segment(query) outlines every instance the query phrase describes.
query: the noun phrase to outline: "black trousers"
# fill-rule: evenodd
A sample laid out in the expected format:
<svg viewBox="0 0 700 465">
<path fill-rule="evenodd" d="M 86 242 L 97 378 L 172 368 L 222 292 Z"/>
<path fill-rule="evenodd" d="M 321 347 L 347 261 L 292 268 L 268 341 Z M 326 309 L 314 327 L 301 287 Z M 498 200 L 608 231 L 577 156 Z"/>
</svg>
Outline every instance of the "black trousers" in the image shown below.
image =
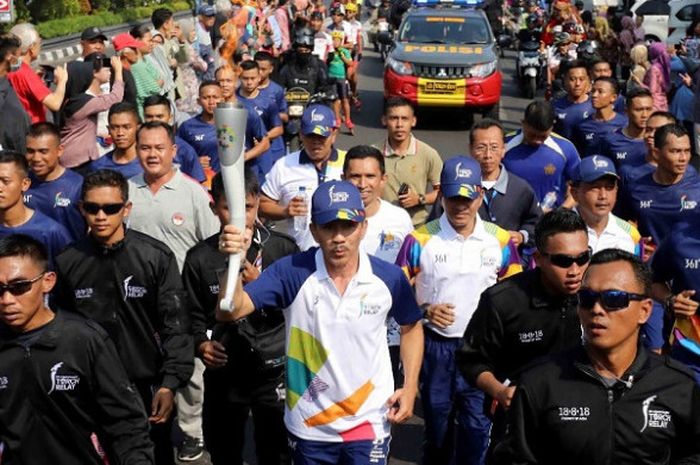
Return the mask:
<svg viewBox="0 0 700 465">
<path fill-rule="evenodd" d="M 176 410 L 174 407 L 170 418 L 164 424 L 149 424 L 149 435 L 154 445 L 155 465 L 175 465 L 175 461 L 172 438 L 172 431 L 174 418 Z M 143 401 L 147 417 L 151 417 L 151 406 L 156 387 L 149 383 L 142 383 L 136 382 L 136 386 Z"/>
<path fill-rule="evenodd" d="M 230 369 L 205 371 L 204 380 L 205 389 L 203 411 L 203 425 L 204 439 L 214 465 L 242 465 L 246 425 L 251 412 L 254 430 L 255 451 L 258 465 L 286 465 L 290 463 L 287 442 L 287 434 L 283 419 L 284 413 L 284 366 L 269 372 L 262 372 L 254 370 L 242 370 L 234 372 Z"/>
</svg>

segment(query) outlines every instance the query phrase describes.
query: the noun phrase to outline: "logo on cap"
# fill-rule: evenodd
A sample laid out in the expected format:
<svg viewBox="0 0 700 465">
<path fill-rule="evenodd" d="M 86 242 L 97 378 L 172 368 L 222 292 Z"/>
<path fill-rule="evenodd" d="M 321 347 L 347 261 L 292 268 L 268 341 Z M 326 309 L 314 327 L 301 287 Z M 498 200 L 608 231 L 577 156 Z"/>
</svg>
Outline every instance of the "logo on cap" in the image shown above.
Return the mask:
<svg viewBox="0 0 700 465">
<path fill-rule="evenodd" d="M 461 178 L 469 178 L 472 176 L 472 172 L 470 169 L 466 168 L 461 168 L 462 163 L 461 162 L 456 165 L 455 170 L 455 180 L 459 180 Z"/>
<path fill-rule="evenodd" d="M 603 159 L 602 160 L 596 155 L 593 156 L 593 161 L 595 168 L 608 168 L 609 166 L 609 162 Z"/>
<path fill-rule="evenodd" d="M 343 203 L 348 201 L 349 197 L 349 193 L 343 191 L 335 192 L 335 186 L 331 186 L 329 190 L 329 207 L 336 203 Z"/>
<path fill-rule="evenodd" d="M 311 121 L 314 122 L 319 122 L 324 121 L 324 117 L 323 114 L 316 114 L 316 108 L 314 108 L 311 113 Z"/>
</svg>

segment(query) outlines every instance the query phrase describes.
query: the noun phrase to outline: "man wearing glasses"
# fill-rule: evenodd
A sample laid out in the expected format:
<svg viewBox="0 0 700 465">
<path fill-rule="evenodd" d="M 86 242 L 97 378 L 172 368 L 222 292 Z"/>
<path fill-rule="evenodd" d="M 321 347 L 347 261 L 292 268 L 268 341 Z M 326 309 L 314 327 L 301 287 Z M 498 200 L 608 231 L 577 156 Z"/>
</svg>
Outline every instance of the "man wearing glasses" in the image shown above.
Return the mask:
<svg viewBox="0 0 700 465">
<path fill-rule="evenodd" d="M 127 181 L 120 173 L 109 170 L 99 170 L 85 177 L 81 194 L 80 209 L 90 230 L 88 239 L 73 244 L 56 258 L 58 285 L 56 299 L 59 308 L 74 312 L 101 324 L 114 341 L 130 380 L 136 387 L 146 408 L 150 424 L 150 434 L 155 446 L 156 464 L 174 464 L 173 448 L 170 439 L 175 391 L 189 380 L 193 370 L 193 343 L 186 324 L 186 298 L 175 256 L 165 244 L 137 231 L 125 228 L 124 222 L 132 209 Z"/>
<path fill-rule="evenodd" d="M 545 214 L 535 227 L 535 260 L 538 266 L 533 270 L 528 270 L 493 286 L 482 293 L 478 306 L 467 327 L 463 344 L 457 354 L 457 363 L 466 380 L 483 391 L 493 400 L 494 423 L 491 439 L 493 443 L 503 435 L 504 411 L 509 408 L 519 376 L 527 364 L 540 357 L 573 347 L 578 344 L 581 334 L 580 324 L 576 312 L 576 296 L 590 259 L 586 225 L 579 215 L 569 210 L 560 209 Z"/>
<path fill-rule="evenodd" d="M 0 239 L 0 439 L 5 445 L 3 457 L 7 462 L 40 465 L 59 463 L 78 463 L 86 465 L 102 465 L 107 462 L 137 465 L 153 464 L 152 444 L 148 438 L 148 426 L 140 399 L 133 389 L 111 340 L 98 325 L 62 311 L 56 313 L 46 305 L 46 297 L 56 283 L 56 274 L 48 270 L 47 249 L 38 241 L 21 233 Z"/>
<path fill-rule="evenodd" d="M 413 231 L 404 241 L 396 260 L 415 287 L 416 299 L 423 310 L 426 321 L 424 360 L 421 370 L 421 385 L 420 392 L 425 414 L 426 436 L 424 447 L 424 462 L 433 465 L 450 464 L 456 455 L 456 463 L 467 465 L 482 465 L 488 445 L 489 421 L 483 413 L 484 395 L 473 383 L 466 383 L 456 367 L 455 353 L 462 343 L 461 338 L 477 306 L 481 293 L 501 278 L 506 278 L 522 271 L 518 254 L 507 231 L 491 223 L 481 220 L 477 212 L 483 200 L 482 175 L 478 162 L 471 158 L 459 156 L 446 161 L 441 171 L 440 182 L 444 212 L 440 217 Z M 457 442 L 453 440 L 455 427 Z M 453 418 L 458 420 L 456 428 Z"/>
<path fill-rule="evenodd" d="M 494 452 L 494 464 L 579 464 L 628 463 L 641 464 L 698 463 L 700 459 L 700 389 L 689 370 L 678 362 L 648 352 L 639 343 L 639 329 L 649 317 L 652 309 L 650 272 L 636 256 L 617 249 L 607 249 L 593 256 L 578 295 L 578 313 L 584 332 L 583 345 L 545 361 L 522 376 L 512 405 L 508 434 Z"/>
</svg>

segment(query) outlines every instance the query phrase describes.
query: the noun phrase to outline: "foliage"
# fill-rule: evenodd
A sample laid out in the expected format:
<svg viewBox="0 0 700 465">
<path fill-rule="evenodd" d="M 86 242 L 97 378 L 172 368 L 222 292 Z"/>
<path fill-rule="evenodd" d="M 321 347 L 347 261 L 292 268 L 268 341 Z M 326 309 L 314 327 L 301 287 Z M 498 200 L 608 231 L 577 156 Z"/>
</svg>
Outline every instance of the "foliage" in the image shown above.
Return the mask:
<svg viewBox="0 0 700 465">
<path fill-rule="evenodd" d="M 63 15 L 54 14 L 50 17 L 59 18 L 37 23 L 37 28 L 42 38 L 47 39 L 75 34 L 91 26 L 105 27 L 149 18 L 152 12 L 158 7 L 167 7 L 174 11 L 179 11 L 191 9 L 191 4 L 185 0 L 178 0 L 170 2 L 154 3 L 149 6 L 132 7 L 116 11 L 94 10 L 92 15 L 78 15 L 74 14 L 70 17 L 63 17 Z M 30 6 L 37 2 L 46 5 L 57 3 L 73 3 L 75 8 L 80 11 L 80 0 L 44 0 L 40 2 L 35 0 Z M 103 5 L 110 2 L 99 2 L 92 0 L 93 8 L 97 4 Z M 135 1 L 127 0 L 133 3 L 143 4 L 146 0 Z"/>
</svg>

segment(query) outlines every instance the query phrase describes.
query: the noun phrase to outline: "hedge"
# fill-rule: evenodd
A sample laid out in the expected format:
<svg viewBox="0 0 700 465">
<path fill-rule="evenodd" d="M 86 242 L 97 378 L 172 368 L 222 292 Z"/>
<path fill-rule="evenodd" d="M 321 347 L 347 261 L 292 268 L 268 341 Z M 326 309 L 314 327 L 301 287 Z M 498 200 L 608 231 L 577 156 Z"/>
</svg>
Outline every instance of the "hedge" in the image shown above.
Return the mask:
<svg viewBox="0 0 700 465">
<path fill-rule="evenodd" d="M 89 15 L 80 15 L 41 22 L 36 25 L 39 33 L 43 39 L 48 39 L 70 35 L 80 32 L 86 28 L 93 26 L 104 27 L 132 22 L 142 19 L 150 18 L 153 11 L 157 8 L 165 7 L 175 11 L 181 11 L 191 9 L 192 5 L 187 1 L 181 0 L 170 2 L 165 2 L 157 5 L 132 8 L 116 12 L 108 11 L 95 12 Z"/>
</svg>

